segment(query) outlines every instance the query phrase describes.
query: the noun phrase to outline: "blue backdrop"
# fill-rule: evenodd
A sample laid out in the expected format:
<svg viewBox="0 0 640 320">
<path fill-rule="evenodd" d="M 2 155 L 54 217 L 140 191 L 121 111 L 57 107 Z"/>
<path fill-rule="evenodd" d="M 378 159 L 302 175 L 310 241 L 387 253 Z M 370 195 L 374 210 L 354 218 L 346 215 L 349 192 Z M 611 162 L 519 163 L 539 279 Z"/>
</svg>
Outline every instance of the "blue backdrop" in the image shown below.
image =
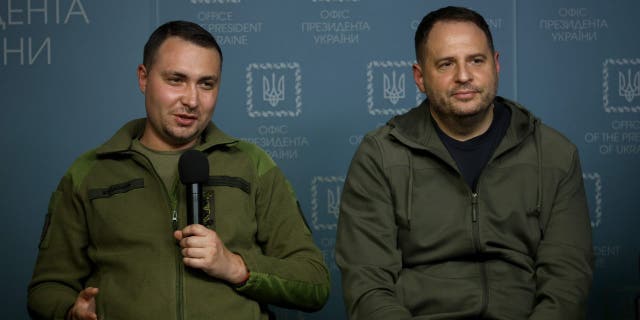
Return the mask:
<svg viewBox="0 0 640 320">
<path fill-rule="evenodd" d="M 364 134 L 417 104 L 425 97 L 416 90 L 410 68 L 414 61 L 413 34 L 423 14 L 445 5 L 464 5 L 483 13 L 492 29 L 501 60 L 499 94 L 522 103 L 577 144 L 580 150 L 593 227 L 596 268 L 589 308 L 589 319 L 634 319 L 640 294 L 640 253 L 638 200 L 640 185 L 640 45 L 636 36 L 640 29 L 640 1 L 552 0 L 435 1 L 327 0 L 0 0 L 0 99 L 2 107 L 0 147 L 4 155 L 0 161 L 0 215 L 5 229 L 0 234 L 4 258 L 0 296 L 4 319 L 26 319 L 26 287 L 32 271 L 49 196 L 74 158 L 106 140 L 128 119 L 144 116 L 143 97 L 137 87 L 135 71 L 142 58 L 142 48 L 150 32 L 166 20 L 185 19 L 199 23 L 219 38 L 225 56 L 222 87 L 214 121 L 228 133 L 253 142 L 267 150 L 292 182 L 318 245 L 323 250 L 331 272 L 333 287 L 328 305 L 316 314 L 277 309 L 280 319 L 345 319 L 339 275 L 333 255 L 339 198 L 349 162 Z"/>
</svg>

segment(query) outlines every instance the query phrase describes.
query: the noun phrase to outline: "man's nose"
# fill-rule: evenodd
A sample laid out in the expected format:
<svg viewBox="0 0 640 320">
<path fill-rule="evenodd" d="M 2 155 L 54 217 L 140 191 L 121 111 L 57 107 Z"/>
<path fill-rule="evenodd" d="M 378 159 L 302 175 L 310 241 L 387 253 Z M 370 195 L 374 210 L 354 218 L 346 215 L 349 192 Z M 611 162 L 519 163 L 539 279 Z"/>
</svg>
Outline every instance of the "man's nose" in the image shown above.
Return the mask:
<svg viewBox="0 0 640 320">
<path fill-rule="evenodd" d="M 455 74 L 457 82 L 464 83 L 471 81 L 473 78 L 472 74 L 468 68 L 470 68 L 465 64 L 458 64 L 456 70 L 456 74 Z"/>
<path fill-rule="evenodd" d="M 187 85 L 184 91 L 181 101 L 184 105 L 190 108 L 194 108 L 197 107 L 198 103 L 198 94 L 196 85 L 195 84 L 193 85 Z"/>
</svg>

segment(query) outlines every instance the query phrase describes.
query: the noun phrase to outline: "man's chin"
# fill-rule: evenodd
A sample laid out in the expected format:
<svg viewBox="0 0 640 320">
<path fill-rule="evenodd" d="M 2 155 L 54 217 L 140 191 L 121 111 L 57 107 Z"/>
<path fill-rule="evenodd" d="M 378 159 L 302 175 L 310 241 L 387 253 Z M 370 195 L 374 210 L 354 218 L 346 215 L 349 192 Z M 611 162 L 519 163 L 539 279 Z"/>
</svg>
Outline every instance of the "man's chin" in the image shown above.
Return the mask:
<svg viewBox="0 0 640 320">
<path fill-rule="evenodd" d="M 451 109 L 455 115 L 463 117 L 477 115 L 486 112 L 491 104 L 492 103 L 484 103 L 481 101 L 473 100 L 464 102 L 460 102 L 453 104 Z"/>
<path fill-rule="evenodd" d="M 200 132 L 175 132 L 170 134 L 169 133 L 168 137 L 170 140 L 172 145 L 177 146 L 181 146 L 189 144 L 198 139 L 199 133 Z"/>
<path fill-rule="evenodd" d="M 456 107 L 452 112 L 455 116 L 460 117 L 472 117 L 482 113 L 486 109 L 481 107 L 475 106 L 471 106 L 469 107 Z"/>
</svg>

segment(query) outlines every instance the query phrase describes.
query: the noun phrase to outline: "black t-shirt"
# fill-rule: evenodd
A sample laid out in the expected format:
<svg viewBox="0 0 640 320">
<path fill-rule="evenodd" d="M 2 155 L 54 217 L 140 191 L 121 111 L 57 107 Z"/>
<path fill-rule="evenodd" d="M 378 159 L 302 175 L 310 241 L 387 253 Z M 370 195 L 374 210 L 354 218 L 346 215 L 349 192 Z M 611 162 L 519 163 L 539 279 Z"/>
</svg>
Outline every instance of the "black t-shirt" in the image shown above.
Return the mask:
<svg viewBox="0 0 640 320">
<path fill-rule="evenodd" d="M 476 191 L 477 181 L 481 172 L 488 162 L 496 148 L 506 133 L 510 122 L 511 110 L 507 107 L 499 102 L 494 102 L 494 110 L 492 123 L 487 131 L 481 135 L 466 141 L 459 141 L 452 138 L 445 134 L 437 125 L 434 121 L 439 137 L 455 161 L 463 177 L 472 190 Z"/>
</svg>

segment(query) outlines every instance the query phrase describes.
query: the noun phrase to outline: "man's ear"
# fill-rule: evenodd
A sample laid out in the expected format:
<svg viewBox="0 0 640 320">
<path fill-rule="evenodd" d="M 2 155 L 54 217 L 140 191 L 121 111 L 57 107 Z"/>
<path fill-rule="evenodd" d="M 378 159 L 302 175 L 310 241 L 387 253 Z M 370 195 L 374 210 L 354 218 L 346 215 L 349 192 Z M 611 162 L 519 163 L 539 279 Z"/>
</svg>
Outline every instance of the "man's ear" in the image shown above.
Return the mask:
<svg viewBox="0 0 640 320">
<path fill-rule="evenodd" d="M 425 91 L 425 86 L 424 82 L 423 71 L 419 63 L 417 63 L 412 66 L 414 80 L 416 85 L 420 91 L 424 93 Z"/>
<path fill-rule="evenodd" d="M 140 64 L 137 69 L 138 84 L 140 89 L 142 93 L 145 93 L 146 89 L 147 82 L 148 76 L 148 72 L 146 68 L 143 64 Z"/>
</svg>

